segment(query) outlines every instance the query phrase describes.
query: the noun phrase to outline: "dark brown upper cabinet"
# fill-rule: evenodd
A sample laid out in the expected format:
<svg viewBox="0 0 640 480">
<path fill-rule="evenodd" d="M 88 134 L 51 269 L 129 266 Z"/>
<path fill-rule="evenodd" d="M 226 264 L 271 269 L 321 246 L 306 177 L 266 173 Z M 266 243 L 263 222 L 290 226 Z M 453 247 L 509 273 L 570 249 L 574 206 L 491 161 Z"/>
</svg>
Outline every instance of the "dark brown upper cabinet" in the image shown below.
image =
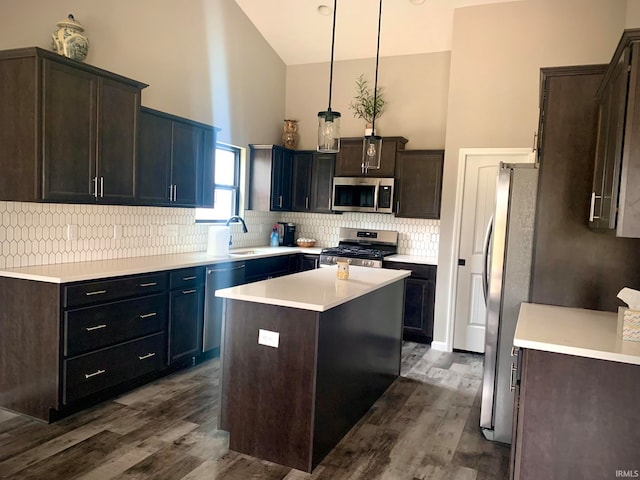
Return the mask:
<svg viewBox="0 0 640 480">
<path fill-rule="evenodd" d="M 405 150 L 398 153 L 396 168 L 397 185 L 396 196 L 396 217 L 403 217 L 433 219 L 439 219 L 441 202 L 444 150 Z"/>
<path fill-rule="evenodd" d="M 192 207 L 198 206 L 213 207 L 213 198 L 216 128 L 163 112 L 141 107 L 138 140 L 137 198 L 139 203 L 149 205 Z"/>
<path fill-rule="evenodd" d="M 291 211 L 292 207 L 293 156 L 295 151 L 275 145 L 250 145 L 250 173 L 249 210 L 270 211 Z"/>
<path fill-rule="evenodd" d="M 640 155 L 640 137 L 636 134 L 640 128 L 640 29 L 625 30 L 618 45 L 598 92 L 599 110 L 598 132 L 589 218 L 589 226 L 595 230 L 615 230 L 617 236 L 624 237 L 640 238 Z"/>
<path fill-rule="evenodd" d="M 313 159 L 312 181 L 311 202 L 311 211 L 317 213 L 332 213 L 332 194 L 333 178 L 335 170 L 335 154 L 313 152 Z"/>
<path fill-rule="evenodd" d="M 136 133 L 141 90 L 147 85 L 110 72 L 63 57 L 38 47 L 0 51 L 0 146 L 0 164 L 3 174 L 0 178 L 0 199 L 16 201 L 37 201 L 128 204 L 133 203 L 135 197 Z"/>
<path fill-rule="evenodd" d="M 383 137 L 382 148 L 381 165 L 379 169 L 370 169 L 365 173 L 362 167 L 362 159 L 363 137 L 341 138 L 340 152 L 336 156 L 335 176 L 339 176 L 358 177 L 362 176 L 379 177 L 395 177 L 396 160 L 398 152 L 403 151 L 408 140 L 403 137 Z"/>
</svg>

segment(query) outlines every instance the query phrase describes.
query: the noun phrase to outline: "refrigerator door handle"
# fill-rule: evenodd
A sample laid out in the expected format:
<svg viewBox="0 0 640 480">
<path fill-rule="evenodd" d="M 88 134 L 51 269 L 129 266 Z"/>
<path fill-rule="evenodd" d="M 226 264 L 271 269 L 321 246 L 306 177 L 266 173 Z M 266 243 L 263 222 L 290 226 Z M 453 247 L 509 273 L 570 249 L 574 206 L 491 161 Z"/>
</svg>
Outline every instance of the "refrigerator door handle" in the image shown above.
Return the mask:
<svg viewBox="0 0 640 480">
<path fill-rule="evenodd" d="M 488 266 L 489 260 L 489 250 L 491 243 L 493 231 L 493 216 L 491 216 L 486 231 L 484 244 L 483 263 L 482 281 L 485 304 L 487 304 L 488 296 L 488 280 L 489 270 Z"/>
</svg>

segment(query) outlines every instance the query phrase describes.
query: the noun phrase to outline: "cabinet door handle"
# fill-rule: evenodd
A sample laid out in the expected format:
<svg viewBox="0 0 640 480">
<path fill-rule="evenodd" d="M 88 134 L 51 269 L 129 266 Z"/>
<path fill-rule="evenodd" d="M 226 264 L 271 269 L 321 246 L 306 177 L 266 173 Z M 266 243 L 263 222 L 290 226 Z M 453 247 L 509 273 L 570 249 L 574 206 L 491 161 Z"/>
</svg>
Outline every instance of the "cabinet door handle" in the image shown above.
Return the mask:
<svg viewBox="0 0 640 480">
<path fill-rule="evenodd" d="M 595 192 L 592 192 L 591 196 L 590 207 L 589 221 L 592 222 L 594 219 L 595 199 Z"/>
<path fill-rule="evenodd" d="M 197 278 L 197 276 L 189 276 L 187 277 L 183 277 L 183 281 L 188 281 L 193 280 Z"/>
<path fill-rule="evenodd" d="M 107 327 L 107 325 L 105 324 L 101 324 L 91 327 L 86 327 L 85 330 L 88 331 L 92 331 L 102 329 Z"/>
<path fill-rule="evenodd" d="M 157 284 L 157 282 L 150 282 L 148 283 L 144 283 L 138 285 L 141 287 L 145 287 L 156 286 Z"/>
<path fill-rule="evenodd" d="M 98 295 L 107 293 L 107 291 L 105 290 L 100 290 L 98 291 L 86 292 L 85 295 L 88 296 Z"/>
<path fill-rule="evenodd" d="M 100 179 L 100 197 L 103 198 L 104 196 L 104 177 L 101 176 Z"/>
<path fill-rule="evenodd" d="M 177 184 L 174 184 L 173 189 L 173 201 L 176 202 L 177 200 Z"/>
<path fill-rule="evenodd" d="M 309 197 L 305 197 L 305 209 L 309 209 Z"/>
<path fill-rule="evenodd" d="M 167 188 L 169 189 L 169 194 L 168 199 L 169 201 L 173 201 L 173 185 L 171 185 Z"/>
<path fill-rule="evenodd" d="M 89 378 L 97 376 L 105 373 L 107 371 L 103 369 L 100 369 L 95 372 L 89 374 L 85 374 L 85 379 L 89 379 Z"/>
<path fill-rule="evenodd" d="M 400 204 L 400 203 L 398 200 L 396 203 L 396 212 L 397 214 L 400 210 L 399 206 Z"/>
<path fill-rule="evenodd" d="M 192 289 L 190 290 L 182 291 L 182 294 L 192 294 L 196 292 L 196 289 Z"/>
<path fill-rule="evenodd" d="M 150 313 L 144 314 L 140 314 L 139 317 L 143 319 L 153 317 L 157 315 L 157 313 L 156 312 L 152 312 Z"/>
<path fill-rule="evenodd" d="M 98 196 L 98 178 L 97 176 L 93 178 L 94 189 L 93 190 L 93 195 L 96 199 Z"/>
<path fill-rule="evenodd" d="M 278 207 L 281 208 L 282 208 L 283 198 L 282 194 L 281 196 L 280 194 L 278 201 Z"/>
<path fill-rule="evenodd" d="M 510 392 L 511 392 L 515 391 L 516 387 L 516 379 L 517 365 L 514 363 L 511 364 L 510 377 L 510 381 L 509 388 Z"/>
<path fill-rule="evenodd" d="M 146 355 L 138 356 L 139 360 L 142 360 L 150 358 L 156 355 L 155 353 L 147 353 Z"/>
</svg>

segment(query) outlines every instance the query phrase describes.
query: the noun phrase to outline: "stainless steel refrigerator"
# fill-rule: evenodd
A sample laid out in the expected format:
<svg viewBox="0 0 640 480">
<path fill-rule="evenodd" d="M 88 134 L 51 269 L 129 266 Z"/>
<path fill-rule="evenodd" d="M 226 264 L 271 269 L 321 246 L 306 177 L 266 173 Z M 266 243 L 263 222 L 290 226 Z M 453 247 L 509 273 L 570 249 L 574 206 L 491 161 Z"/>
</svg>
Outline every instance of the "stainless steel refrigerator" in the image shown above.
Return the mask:
<svg viewBox="0 0 640 480">
<path fill-rule="evenodd" d="M 514 360 L 512 356 L 513 340 L 520 304 L 529 300 L 538 173 L 537 165 L 532 164 L 502 164 L 497 179 L 495 208 L 485 246 L 485 295 L 487 306 L 485 352 L 480 425 L 486 439 L 504 443 L 511 443 L 513 404 Z"/>
</svg>

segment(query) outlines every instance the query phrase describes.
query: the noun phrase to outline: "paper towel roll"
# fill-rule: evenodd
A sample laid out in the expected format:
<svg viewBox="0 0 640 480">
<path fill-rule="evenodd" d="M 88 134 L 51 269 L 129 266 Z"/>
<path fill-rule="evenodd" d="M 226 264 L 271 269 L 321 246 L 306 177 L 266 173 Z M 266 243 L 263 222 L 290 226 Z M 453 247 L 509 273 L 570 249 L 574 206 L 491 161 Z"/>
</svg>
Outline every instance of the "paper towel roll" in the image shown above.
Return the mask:
<svg viewBox="0 0 640 480">
<path fill-rule="evenodd" d="M 227 256 L 229 249 L 230 227 L 224 226 L 214 226 L 210 227 L 209 226 L 208 239 L 207 255 L 218 256 Z"/>
</svg>

